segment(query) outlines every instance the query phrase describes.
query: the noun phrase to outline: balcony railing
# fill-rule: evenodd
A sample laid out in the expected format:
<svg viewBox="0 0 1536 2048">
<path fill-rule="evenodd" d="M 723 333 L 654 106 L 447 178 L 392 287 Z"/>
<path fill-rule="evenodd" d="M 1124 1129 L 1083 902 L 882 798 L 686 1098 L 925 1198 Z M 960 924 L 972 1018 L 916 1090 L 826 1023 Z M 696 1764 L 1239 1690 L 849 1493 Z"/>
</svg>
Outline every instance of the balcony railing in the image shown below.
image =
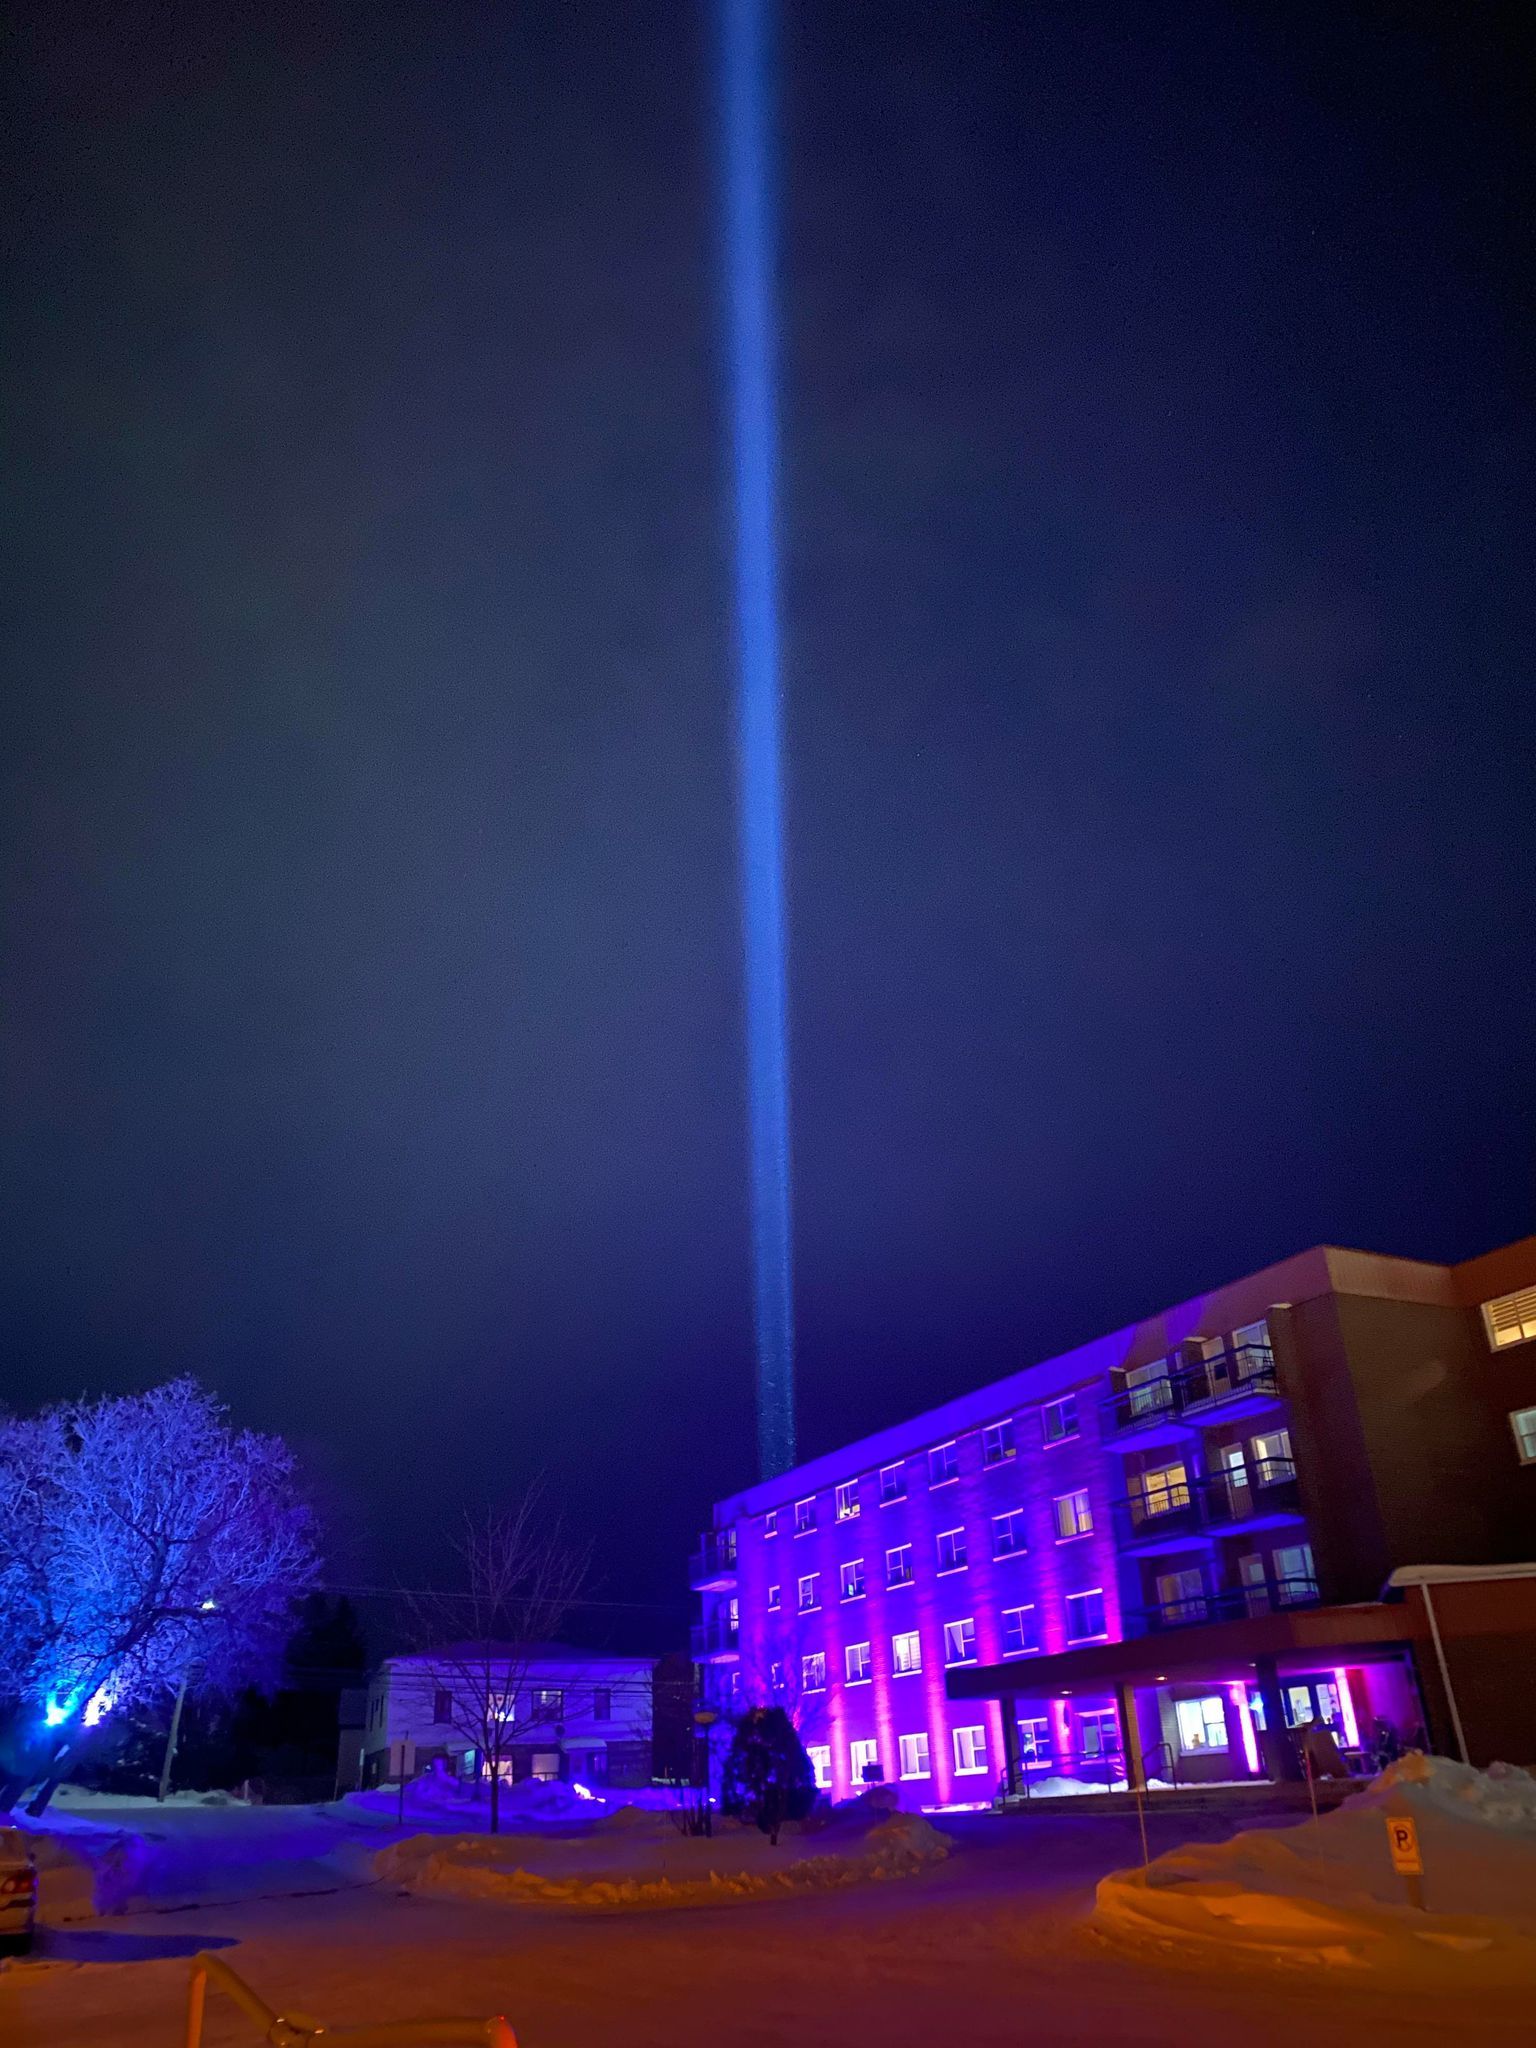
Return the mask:
<svg viewBox="0 0 1536 2048">
<path fill-rule="evenodd" d="M 726 1658 L 739 1654 L 739 1626 L 722 1617 L 693 1625 L 690 1632 L 692 1654 L 695 1660 L 704 1661 Z"/>
<path fill-rule="evenodd" d="M 1119 1388 L 1101 1403 L 1106 1433 L 1119 1434 L 1187 1420 L 1196 1427 L 1195 1416 L 1245 1400 L 1277 1400 L 1279 1392 L 1272 1353 L 1260 1346 L 1243 1346 L 1217 1357 L 1177 1368 L 1134 1385 Z"/>
<path fill-rule="evenodd" d="M 690 1559 L 690 1587 L 701 1591 L 721 1588 L 734 1583 L 737 1571 L 737 1550 L 735 1530 L 706 1532 Z"/>
<path fill-rule="evenodd" d="M 1189 1476 L 1182 1481 L 1162 1478 L 1111 1503 L 1116 1537 L 1121 1546 L 1139 1549 L 1173 1547 L 1192 1536 L 1275 1520 L 1291 1520 L 1299 1518 L 1299 1498 L 1294 1464 L 1288 1459 L 1272 1458 L 1245 1468 L 1242 1479 L 1229 1472 Z"/>
<path fill-rule="evenodd" d="M 1290 1608 L 1319 1604 L 1321 1590 L 1312 1576 L 1266 1577 L 1264 1582 L 1232 1587 L 1208 1588 L 1140 1610 L 1129 1610 L 1123 1615 L 1128 1635 L 1153 1633 L 1210 1622 L 1239 1620 Z"/>
</svg>

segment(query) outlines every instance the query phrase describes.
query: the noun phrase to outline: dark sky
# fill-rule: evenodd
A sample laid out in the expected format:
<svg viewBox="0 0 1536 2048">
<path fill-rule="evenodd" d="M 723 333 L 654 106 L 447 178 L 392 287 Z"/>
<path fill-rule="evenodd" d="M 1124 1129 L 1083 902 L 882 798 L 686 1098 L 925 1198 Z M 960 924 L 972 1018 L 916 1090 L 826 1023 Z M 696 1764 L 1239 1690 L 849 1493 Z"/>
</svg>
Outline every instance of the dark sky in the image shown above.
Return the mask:
<svg viewBox="0 0 1536 2048">
<path fill-rule="evenodd" d="M 148 7 L 24 9 L 9 55 L 15 238 L 6 278 L 8 415 L 0 1395 L 18 1404 L 190 1370 L 305 1450 L 337 1508 L 339 1575 L 421 1576 L 456 1510 L 544 1472 L 596 1546 L 604 1596 L 684 1607 L 681 1560 L 713 1497 L 753 1476 L 709 12 L 701 5 Z M 1498 9 L 1421 6 L 792 4 L 783 17 L 785 517 L 801 1443 L 810 1452 L 1321 1239 L 1454 1259 L 1536 1228 L 1531 325 L 1519 275 L 1532 206 L 1528 51 Z"/>
</svg>

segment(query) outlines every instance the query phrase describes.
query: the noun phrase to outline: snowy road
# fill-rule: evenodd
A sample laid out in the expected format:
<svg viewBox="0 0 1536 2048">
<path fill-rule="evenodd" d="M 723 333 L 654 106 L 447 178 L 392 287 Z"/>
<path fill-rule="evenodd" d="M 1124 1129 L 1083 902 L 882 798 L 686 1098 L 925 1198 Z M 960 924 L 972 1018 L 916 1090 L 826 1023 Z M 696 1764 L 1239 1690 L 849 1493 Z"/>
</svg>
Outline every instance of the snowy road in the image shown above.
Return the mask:
<svg viewBox="0 0 1536 2048">
<path fill-rule="evenodd" d="M 744 2048 L 889 2048 L 889 2044 L 1138 2043 L 1153 2048 L 1274 2048 L 1475 2042 L 1494 2048 L 1531 2040 L 1528 1998 L 1436 1999 L 1419 1992 L 1353 1988 L 1333 1973 L 1167 1969 L 1107 1949 L 1082 1923 L 1096 1877 L 1136 1857 L 1133 1823 L 1035 1817 L 1021 1823 L 958 1820 L 961 1849 L 949 1862 L 911 1878 L 834 1893 L 703 1910 L 603 1915 L 401 1896 L 385 1886 L 119 1918 L 52 1935 L 52 1962 L 0 1973 L 0 2039 L 7 2048 L 167 2048 L 174 2042 L 191 1950 L 230 1942 L 229 1957 L 264 1995 L 335 2023 L 504 2009 L 526 2048 L 671 2047 Z M 251 2039 L 225 2007 L 210 2004 L 209 2048 L 232 2048 Z M 1172 1846 L 1179 1825 L 1169 1816 L 1153 1849 Z"/>
</svg>

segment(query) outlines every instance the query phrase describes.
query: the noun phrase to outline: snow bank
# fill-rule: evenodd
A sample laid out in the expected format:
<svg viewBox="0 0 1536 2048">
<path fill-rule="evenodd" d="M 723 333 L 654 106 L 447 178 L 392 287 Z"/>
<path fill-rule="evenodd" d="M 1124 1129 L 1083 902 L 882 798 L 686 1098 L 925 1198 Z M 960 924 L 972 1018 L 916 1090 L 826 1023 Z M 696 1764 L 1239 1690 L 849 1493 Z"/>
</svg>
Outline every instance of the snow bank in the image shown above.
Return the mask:
<svg viewBox="0 0 1536 2048">
<path fill-rule="evenodd" d="M 677 1810 L 681 1798 L 676 1788 L 648 1787 L 602 1794 L 567 1781 L 527 1778 L 502 1788 L 498 1814 L 504 1829 L 527 1823 L 542 1825 L 587 1824 L 607 1814 L 637 1808 L 663 1813 Z M 406 1786 L 404 1809 L 407 1818 L 429 1822 L 451 1822 L 460 1832 L 488 1829 L 490 1812 L 489 1789 L 457 1779 L 436 1765 Z M 341 1805 L 352 1811 L 394 1820 L 401 1809 L 397 1786 L 347 1794 Z"/>
<path fill-rule="evenodd" d="M 1216 1944 L 1304 1964 L 1474 1977 L 1480 1982 L 1536 1983 L 1536 1776 L 1501 1764 L 1482 1772 L 1442 1759 L 1411 1754 L 1331 1813 L 1289 1828 L 1242 1832 L 1223 1844 L 1192 1844 L 1156 1859 L 1147 1869 L 1113 1873 L 1098 1886 L 1096 1920 L 1102 1929 L 1121 1938 L 1152 1940 L 1168 1952 Z M 1404 1882 L 1391 1865 L 1386 1817 L 1407 1816 L 1416 1826 L 1424 1867 L 1424 1911 L 1408 1904 Z"/>
<path fill-rule="evenodd" d="M 416 1836 L 377 1852 L 373 1866 L 379 1876 L 412 1890 L 517 1903 L 543 1903 L 598 1910 L 678 1907 L 828 1888 L 905 1876 L 948 1855 L 953 1842 L 919 1815 L 851 1802 L 822 1823 L 786 1828 L 777 1847 L 755 1829 L 720 1821 L 712 1839 L 683 1836 L 667 1817 L 622 1808 L 597 1820 L 579 1836 L 519 1835 Z"/>
</svg>

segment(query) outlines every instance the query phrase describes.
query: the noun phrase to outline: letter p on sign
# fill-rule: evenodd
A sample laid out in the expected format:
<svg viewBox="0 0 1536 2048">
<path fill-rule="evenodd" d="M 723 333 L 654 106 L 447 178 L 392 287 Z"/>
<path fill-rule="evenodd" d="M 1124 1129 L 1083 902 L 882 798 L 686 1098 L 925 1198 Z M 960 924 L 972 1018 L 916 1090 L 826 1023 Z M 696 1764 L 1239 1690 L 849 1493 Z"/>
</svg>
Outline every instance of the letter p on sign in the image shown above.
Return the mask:
<svg viewBox="0 0 1536 2048">
<path fill-rule="evenodd" d="M 1423 1867 L 1415 1822 L 1409 1817 L 1387 1816 L 1386 1821 L 1392 1862 L 1395 1872 L 1407 1876 L 1422 1875 Z"/>
</svg>

